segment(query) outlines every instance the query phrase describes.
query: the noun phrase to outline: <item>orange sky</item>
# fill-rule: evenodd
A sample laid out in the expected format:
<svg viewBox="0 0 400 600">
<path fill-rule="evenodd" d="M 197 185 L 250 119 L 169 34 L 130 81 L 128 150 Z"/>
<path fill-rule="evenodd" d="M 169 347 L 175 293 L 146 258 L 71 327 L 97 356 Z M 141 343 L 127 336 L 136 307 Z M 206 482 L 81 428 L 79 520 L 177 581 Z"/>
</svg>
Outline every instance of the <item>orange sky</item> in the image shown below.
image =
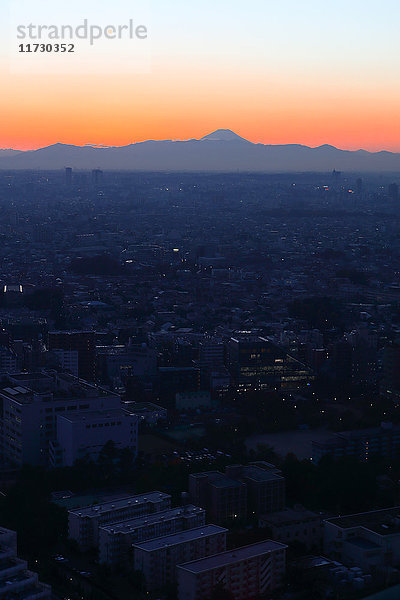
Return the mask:
<svg viewBox="0 0 400 600">
<path fill-rule="evenodd" d="M 27 149 L 40 147 L 58 142 L 80 145 L 87 143 L 111 145 L 122 145 L 147 139 L 184 139 L 202 136 L 218 128 L 229 128 L 251 141 L 274 144 L 287 143 L 301 143 L 312 146 L 328 143 L 343 148 L 354 148 L 400 150 L 399 111 L 399 96 L 380 97 L 376 90 L 360 89 L 333 90 L 328 87 L 316 85 L 299 89 L 296 82 L 289 84 L 284 81 L 264 81 L 249 77 L 238 80 L 210 75 L 200 81 L 189 74 L 172 82 L 167 73 L 153 73 L 146 75 L 138 75 L 129 80 L 121 75 L 112 79 L 111 85 L 105 86 L 103 78 L 92 75 L 89 82 L 86 77 L 75 77 L 66 83 L 65 78 L 52 77 L 51 86 L 47 77 L 35 75 L 31 77 L 14 77 L 8 87 L 7 94 L 1 98 L 0 146 Z"/>
<path fill-rule="evenodd" d="M 344 149 L 391 150 L 400 151 L 400 92 L 398 36 L 400 6 L 396 0 L 385 0 L 387 11 L 378 9 L 375 0 L 340 0 L 322 7 L 321 0 L 282 0 L 278 3 L 267 0 L 252 0 L 251 7 L 241 3 L 233 4 L 227 0 L 206 0 L 200 5 L 182 0 L 147 0 L 154 12 L 146 20 L 149 26 L 149 45 L 115 46 L 77 46 L 77 53 L 67 58 L 71 70 L 61 73 L 59 56 L 53 60 L 56 70 L 42 73 L 36 68 L 44 58 L 39 55 L 31 56 L 31 70 L 17 71 L 24 57 L 16 53 L 16 39 L 11 40 L 11 62 L 0 53 L 0 148 L 32 149 L 55 143 L 121 145 L 148 139 L 179 139 L 198 138 L 218 128 L 231 129 L 251 141 L 271 144 L 298 143 L 315 146 L 327 143 Z M 93 0 L 92 18 L 100 19 L 99 8 L 111 19 L 120 22 L 131 5 L 124 0 L 115 0 L 111 3 Z M 72 0 L 64 5 L 33 0 L 27 6 L 44 5 L 42 19 L 48 18 L 49 5 L 66 14 L 51 17 L 60 21 L 73 13 L 79 21 L 82 1 Z M 130 71 L 130 60 L 142 52 L 150 59 L 143 73 Z M 87 69 L 86 58 L 96 63 L 96 69 Z M 86 0 L 85 16 L 91 16 Z M 114 63 L 110 54 L 115 50 Z"/>
</svg>

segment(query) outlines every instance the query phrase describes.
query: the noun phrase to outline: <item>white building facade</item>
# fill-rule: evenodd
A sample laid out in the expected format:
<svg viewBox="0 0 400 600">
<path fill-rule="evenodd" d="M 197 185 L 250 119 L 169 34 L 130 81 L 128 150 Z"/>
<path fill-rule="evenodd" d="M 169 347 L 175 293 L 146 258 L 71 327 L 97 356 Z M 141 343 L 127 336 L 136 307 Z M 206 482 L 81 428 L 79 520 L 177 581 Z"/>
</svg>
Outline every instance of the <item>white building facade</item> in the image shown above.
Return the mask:
<svg viewBox="0 0 400 600">
<path fill-rule="evenodd" d="M 226 537 L 228 530 L 215 525 L 205 525 L 205 526 L 162 537 L 133 545 L 134 559 L 134 569 L 142 572 L 145 577 L 147 590 L 153 590 L 175 581 L 176 577 L 176 565 L 223 552 L 226 550 Z"/>
<path fill-rule="evenodd" d="M 128 448 L 135 458 L 137 454 L 138 418 L 134 415 L 117 408 L 108 410 L 92 411 L 81 413 L 61 414 L 57 415 L 57 442 L 59 457 L 53 466 L 72 466 L 76 460 L 86 458 L 96 460 L 103 448 L 108 442 L 112 441 L 118 449 Z"/>
<path fill-rule="evenodd" d="M 92 505 L 72 510 L 68 512 L 69 534 L 70 538 L 76 540 L 82 550 L 97 547 L 99 536 L 99 528 L 108 524 L 120 522 L 168 509 L 171 505 L 171 497 L 167 494 L 156 491 L 155 492 L 127 497 L 123 497 L 97 505 Z"/>
</svg>

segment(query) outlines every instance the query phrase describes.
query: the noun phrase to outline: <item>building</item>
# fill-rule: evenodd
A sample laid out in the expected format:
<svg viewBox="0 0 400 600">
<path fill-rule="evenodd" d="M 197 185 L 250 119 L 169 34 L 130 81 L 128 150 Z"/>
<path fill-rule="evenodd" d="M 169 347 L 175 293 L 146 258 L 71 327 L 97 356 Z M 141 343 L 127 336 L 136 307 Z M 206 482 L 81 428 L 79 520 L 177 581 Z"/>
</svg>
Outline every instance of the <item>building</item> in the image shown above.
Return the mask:
<svg viewBox="0 0 400 600">
<path fill-rule="evenodd" d="M 127 344 L 129 345 L 97 346 L 96 350 L 97 358 L 98 371 L 103 383 L 110 383 L 118 381 L 129 387 L 128 383 L 132 378 L 142 384 L 144 388 L 151 390 L 157 375 L 157 355 L 154 349 L 150 348 L 145 344 Z"/>
<path fill-rule="evenodd" d="M 192 392 L 200 390 L 200 369 L 193 367 L 159 367 L 159 392 L 161 400 L 169 407 L 175 407 L 175 402 L 176 394 L 182 392 Z"/>
<path fill-rule="evenodd" d="M 353 379 L 353 348 L 351 344 L 345 340 L 340 340 L 334 344 L 331 350 L 333 366 L 333 371 L 336 378 L 340 383 L 341 385 L 345 387 L 350 385 Z"/>
<path fill-rule="evenodd" d="M 285 503 L 285 480 L 278 469 L 273 465 L 263 462 L 247 465 L 233 465 L 226 467 L 225 473 L 214 471 L 189 475 L 189 491 L 192 501 L 206 508 L 209 518 L 218 523 L 223 523 L 232 519 L 243 519 L 250 515 L 259 515 L 284 509 Z"/>
<path fill-rule="evenodd" d="M 192 474 L 189 475 L 189 492 L 193 502 L 205 508 L 209 519 L 217 523 L 224 523 L 229 520 L 245 518 L 247 515 L 247 489 L 246 484 L 235 479 L 229 478 L 226 474 L 215 471 Z"/>
<path fill-rule="evenodd" d="M 73 350 L 53 349 L 52 352 L 56 357 L 59 363 L 60 369 L 62 372 L 69 373 L 77 378 L 79 375 L 79 354 L 77 350 Z"/>
<path fill-rule="evenodd" d="M 135 458 L 137 454 L 138 419 L 135 415 L 118 408 L 107 410 L 90 411 L 83 413 L 57 414 L 57 441 L 50 443 L 50 454 L 52 466 L 72 466 L 76 460 L 84 458 L 96 460 L 103 448 L 108 442 L 112 441 L 117 449 L 129 449 Z"/>
<path fill-rule="evenodd" d="M 165 510 L 171 507 L 171 497 L 167 494 L 155 491 L 150 493 L 133 496 L 123 497 L 97 505 L 92 505 L 76 509 L 69 511 L 68 517 L 69 529 L 69 537 L 77 541 L 81 549 L 87 549 L 97 546 L 99 537 L 99 528 L 108 524 L 136 518 Z"/>
<path fill-rule="evenodd" d="M 392 460 L 399 456 L 400 452 L 400 426 L 394 426 L 390 423 L 382 423 L 381 427 L 343 432 L 335 433 L 333 437 L 324 441 L 312 442 L 312 458 L 314 462 L 318 463 L 323 456 L 329 455 L 336 459 L 345 456 L 350 456 L 362 461 L 368 461 L 369 458 L 376 456 Z"/>
<path fill-rule="evenodd" d="M 87 381 L 95 381 L 95 376 L 96 354 L 95 335 L 95 331 L 54 331 L 48 333 L 48 347 L 49 351 L 64 351 L 70 361 L 72 354 L 67 354 L 76 351 L 78 354 L 78 376 Z"/>
<path fill-rule="evenodd" d="M 259 336 L 241 334 L 230 339 L 227 344 L 227 366 L 231 376 L 233 384 L 238 391 L 259 390 L 292 390 L 301 389 L 309 385 L 313 378 L 311 370 L 267 339 Z"/>
<path fill-rule="evenodd" d="M 94 185 L 98 185 L 102 183 L 103 179 L 103 171 L 100 169 L 95 169 L 93 170 L 92 171 L 92 182 Z"/>
<path fill-rule="evenodd" d="M 13 531 L 4 528 L 0 528 L 0 598 L 7 600 L 51 600 L 52 596 L 51 586 L 39 582 L 37 573 L 28 570 L 27 561 L 17 558 L 17 534 Z"/>
<path fill-rule="evenodd" d="M 199 356 L 198 363 L 200 368 L 209 370 L 224 366 L 225 352 L 225 348 L 222 339 L 218 338 L 206 338 L 199 342 Z"/>
<path fill-rule="evenodd" d="M 150 402 L 137 402 L 123 401 L 121 406 L 130 413 L 138 418 L 139 422 L 144 422 L 151 426 L 156 425 L 159 421 L 167 420 L 167 409 L 157 405 Z"/>
<path fill-rule="evenodd" d="M 204 407 L 209 408 L 215 406 L 215 404 L 211 398 L 210 392 L 206 391 L 196 391 L 194 392 L 181 392 L 176 394 L 176 399 L 175 403 L 176 409 L 180 411 L 193 410 Z"/>
<path fill-rule="evenodd" d="M 216 587 L 220 586 L 230 591 L 235 600 L 250 600 L 272 591 L 280 587 L 285 570 L 285 553 L 287 546 L 271 540 L 261 542 L 177 566 L 178 600 L 203 600 L 210 597 Z"/>
<path fill-rule="evenodd" d="M 330 557 L 343 563 L 347 566 L 360 568 L 368 572 L 373 572 L 387 566 L 400 566 L 400 506 L 387 509 L 379 510 L 329 519 L 324 522 L 324 552 Z"/>
<path fill-rule="evenodd" d="M 7 376 L 8 384 L 0 390 L 0 397 L 3 407 L 1 423 L 1 447 L 4 458 L 11 464 L 20 466 L 26 463 L 36 465 L 48 465 L 50 458 L 50 447 L 52 443 L 57 441 L 57 417 L 62 414 L 67 415 L 74 413 L 86 413 L 91 411 L 119 409 L 121 405 L 119 396 L 101 388 L 79 380 L 71 375 L 39 372 L 14 374 Z"/>
<path fill-rule="evenodd" d="M 303 508 L 296 508 L 292 509 L 287 509 L 261 516 L 259 519 L 259 527 L 269 529 L 272 538 L 283 543 L 288 544 L 295 542 L 299 542 L 305 545 L 308 550 L 321 547 L 323 538 L 323 518 L 318 514 Z"/>
<path fill-rule="evenodd" d="M 17 365 L 17 357 L 15 353 L 9 348 L 4 346 L 0 346 L 0 373 L 12 373 L 16 371 Z"/>
<path fill-rule="evenodd" d="M 154 514 L 147 514 L 140 517 L 124 520 L 120 522 L 102 526 L 99 532 L 99 559 L 101 563 L 114 564 L 128 561 L 132 558 L 131 554 L 132 544 L 169 535 L 205 525 L 205 513 L 204 509 L 191 505 L 186 506 L 172 509 L 159 511 Z"/>
<path fill-rule="evenodd" d="M 281 510 L 285 507 L 286 491 L 285 479 L 281 474 L 280 470 L 274 466 L 264 462 L 256 464 L 251 464 L 246 466 L 240 465 L 233 465 L 226 467 L 226 475 L 230 478 L 240 481 L 246 484 L 247 490 L 247 503 L 248 513 L 258 515 Z"/>
<path fill-rule="evenodd" d="M 65 170 L 65 179 L 66 185 L 71 185 L 72 183 L 72 168 L 70 167 L 66 167 Z"/>
<path fill-rule="evenodd" d="M 394 342 L 384 348 L 382 365 L 383 369 L 383 375 L 381 383 L 381 393 L 396 402 L 398 402 L 400 397 L 400 344 L 395 342 Z"/>
<path fill-rule="evenodd" d="M 171 535 L 157 538 L 133 545 L 134 559 L 134 569 L 142 572 L 145 577 L 147 589 L 152 590 L 174 582 L 176 578 L 176 565 L 184 563 L 220 553 L 226 551 L 226 537 L 228 530 L 215 525 L 205 525 L 205 526 L 187 530 Z"/>
</svg>

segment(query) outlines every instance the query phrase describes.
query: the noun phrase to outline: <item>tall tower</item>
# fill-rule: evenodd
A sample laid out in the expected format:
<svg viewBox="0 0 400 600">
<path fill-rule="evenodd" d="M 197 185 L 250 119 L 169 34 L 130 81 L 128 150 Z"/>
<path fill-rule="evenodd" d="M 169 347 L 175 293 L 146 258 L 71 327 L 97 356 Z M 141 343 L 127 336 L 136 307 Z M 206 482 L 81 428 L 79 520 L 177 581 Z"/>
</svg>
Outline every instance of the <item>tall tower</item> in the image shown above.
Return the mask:
<svg viewBox="0 0 400 600">
<path fill-rule="evenodd" d="M 66 185 L 71 185 L 72 183 L 72 168 L 70 167 L 66 167 L 65 170 L 65 181 Z"/>
</svg>

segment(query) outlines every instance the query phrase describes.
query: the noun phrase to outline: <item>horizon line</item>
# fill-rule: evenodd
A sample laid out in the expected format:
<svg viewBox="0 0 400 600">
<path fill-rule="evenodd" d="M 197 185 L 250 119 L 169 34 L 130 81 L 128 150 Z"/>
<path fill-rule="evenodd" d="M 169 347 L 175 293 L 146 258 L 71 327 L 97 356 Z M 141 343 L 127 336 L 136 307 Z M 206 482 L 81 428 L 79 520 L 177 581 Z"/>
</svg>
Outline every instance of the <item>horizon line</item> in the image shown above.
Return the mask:
<svg viewBox="0 0 400 600">
<path fill-rule="evenodd" d="M 206 134 L 199 138 L 187 138 L 183 139 L 177 138 L 163 138 L 159 139 L 151 138 L 146 138 L 141 140 L 135 141 L 120 145 L 111 145 L 87 142 L 82 145 L 59 141 L 43 146 L 31 147 L 33 148 L 4 147 L 0 148 L 0 151 L 33 152 L 59 145 L 70 146 L 77 148 L 92 148 L 101 150 L 122 148 L 151 141 L 158 142 L 178 142 L 201 141 L 217 132 L 223 131 L 232 133 L 236 136 L 238 140 L 242 140 L 250 143 L 254 145 L 273 146 L 300 146 L 312 149 L 316 149 L 328 146 L 337 150 L 348 152 L 355 152 L 362 151 L 370 154 L 374 154 L 383 152 L 393 154 L 399 154 L 400 150 L 388 150 L 384 148 L 376 150 L 368 150 L 360 147 L 346 148 L 342 148 L 326 142 L 315 146 L 310 146 L 304 143 L 298 142 L 277 143 L 273 144 L 264 142 L 255 142 L 241 136 L 232 130 L 221 128 Z M 216 142 L 221 140 L 212 140 Z"/>
</svg>

